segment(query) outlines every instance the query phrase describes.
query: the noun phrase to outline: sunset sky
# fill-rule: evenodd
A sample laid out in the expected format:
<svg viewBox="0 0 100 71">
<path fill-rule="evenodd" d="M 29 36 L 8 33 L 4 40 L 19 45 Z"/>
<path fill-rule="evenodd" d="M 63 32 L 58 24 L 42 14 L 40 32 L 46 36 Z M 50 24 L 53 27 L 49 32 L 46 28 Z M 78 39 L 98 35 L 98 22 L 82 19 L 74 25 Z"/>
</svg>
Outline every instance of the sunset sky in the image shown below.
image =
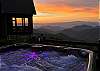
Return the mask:
<svg viewBox="0 0 100 71">
<path fill-rule="evenodd" d="M 99 3 L 98 1 L 100 0 L 34 0 L 35 5 L 37 13 L 37 15 L 34 15 L 33 18 L 34 23 L 44 24 L 45 23 L 49 23 L 62 22 L 77 21 L 97 21 L 99 16 Z"/>
</svg>

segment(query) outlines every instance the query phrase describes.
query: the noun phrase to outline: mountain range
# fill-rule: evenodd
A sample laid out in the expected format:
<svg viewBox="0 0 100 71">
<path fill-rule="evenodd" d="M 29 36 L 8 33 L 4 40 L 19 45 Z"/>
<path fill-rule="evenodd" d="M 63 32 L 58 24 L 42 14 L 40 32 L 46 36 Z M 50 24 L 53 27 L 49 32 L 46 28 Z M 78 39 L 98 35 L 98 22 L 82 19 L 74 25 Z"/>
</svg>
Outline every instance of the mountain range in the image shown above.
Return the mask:
<svg viewBox="0 0 100 71">
<path fill-rule="evenodd" d="M 87 25 L 96 26 L 100 25 L 100 24 L 97 23 L 99 22 L 94 22 L 82 21 L 73 21 L 71 22 L 65 22 L 53 23 L 43 23 L 46 25 L 42 25 L 38 23 L 34 23 L 34 27 L 35 29 L 43 27 L 50 27 L 48 28 L 52 27 L 54 30 L 55 25 L 57 27 L 59 27 L 59 29 L 60 29 L 65 28 L 63 29 L 74 27 L 72 26 L 81 25 Z M 62 28 L 60 28 L 60 27 L 61 27 Z"/>
<path fill-rule="evenodd" d="M 54 38 L 63 40 L 67 40 L 70 41 L 68 40 L 75 41 L 90 42 L 97 42 L 100 38 L 100 25 L 96 22 L 88 22 L 78 21 L 74 21 L 76 22 L 71 22 L 69 23 L 74 25 L 67 26 L 68 25 L 70 24 L 67 24 L 68 22 L 67 23 L 62 25 L 63 24 L 55 25 L 50 25 L 42 26 L 38 28 L 35 29 L 34 33 L 38 33 L 37 32 L 40 34 L 43 33 L 41 34 L 46 34 L 46 37 L 50 36 Z M 64 26 L 65 24 L 66 26 Z"/>
</svg>

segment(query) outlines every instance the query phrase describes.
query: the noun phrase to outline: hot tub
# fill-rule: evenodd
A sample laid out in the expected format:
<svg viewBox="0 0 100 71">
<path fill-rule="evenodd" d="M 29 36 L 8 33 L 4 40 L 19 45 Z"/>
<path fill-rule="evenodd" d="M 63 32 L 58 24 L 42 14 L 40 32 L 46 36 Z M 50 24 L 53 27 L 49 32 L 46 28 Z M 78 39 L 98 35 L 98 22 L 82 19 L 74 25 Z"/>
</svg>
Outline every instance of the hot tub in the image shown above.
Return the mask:
<svg viewBox="0 0 100 71">
<path fill-rule="evenodd" d="M 88 50 L 77 48 L 66 48 L 61 46 L 47 45 L 29 45 L 27 44 L 21 45 L 18 44 L 16 45 L 7 46 L 7 47 L 0 50 L 0 71 L 91 71 L 92 65 L 91 67 L 92 61 L 93 52 Z"/>
</svg>

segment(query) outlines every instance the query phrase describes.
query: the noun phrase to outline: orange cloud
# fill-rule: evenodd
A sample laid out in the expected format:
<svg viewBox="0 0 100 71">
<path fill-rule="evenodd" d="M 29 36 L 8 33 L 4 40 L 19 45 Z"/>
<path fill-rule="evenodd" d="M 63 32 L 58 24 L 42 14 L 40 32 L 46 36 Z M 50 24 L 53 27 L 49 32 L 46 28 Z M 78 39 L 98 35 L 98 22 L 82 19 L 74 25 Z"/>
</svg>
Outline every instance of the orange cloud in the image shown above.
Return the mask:
<svg viewBox="0 0 100 71">
<path fill-rule="evenodd" d="M 59 6 L 48 4 L 38 3 L 36 4 L 37 16 L 34 17 L 34 22 L 39 23 L 48 23 L 57 22 L 72 21 L 81 20 L 88 21 L 86 20 L 91 21 L 97 21 L 98 19 L 98 9 L 97 8 L 93 8 L 89 7 L 91 8 L 83 7 L 75 7 L 67 5 L 63 5 Z M 38 14 L 42 13 L 41 14 L 41 15 Z"/>
</svg>

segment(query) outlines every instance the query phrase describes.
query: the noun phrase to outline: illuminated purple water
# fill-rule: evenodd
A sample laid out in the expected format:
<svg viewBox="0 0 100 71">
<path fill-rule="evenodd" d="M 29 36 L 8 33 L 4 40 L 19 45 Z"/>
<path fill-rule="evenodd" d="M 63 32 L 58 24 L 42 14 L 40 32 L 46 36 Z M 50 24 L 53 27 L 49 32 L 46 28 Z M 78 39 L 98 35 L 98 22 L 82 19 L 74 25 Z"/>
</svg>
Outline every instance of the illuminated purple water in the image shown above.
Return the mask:
<svg viewBox="0 0 100 71">
<path fill-rule="evenodd" d="M 77 57 L 73 55 L 67 55 L 69 56 L 65 55 L 62 55 L 62 53 L 54 51 L 40 51 L 36 52 L 36 51 L 31 52 L 30 50 L 25 50 L 21 49 L 19 50 L 13 51 L 0 54 L 0 71 L 86 71 L 86 65 L 84 61 Z"/>
</svg>

